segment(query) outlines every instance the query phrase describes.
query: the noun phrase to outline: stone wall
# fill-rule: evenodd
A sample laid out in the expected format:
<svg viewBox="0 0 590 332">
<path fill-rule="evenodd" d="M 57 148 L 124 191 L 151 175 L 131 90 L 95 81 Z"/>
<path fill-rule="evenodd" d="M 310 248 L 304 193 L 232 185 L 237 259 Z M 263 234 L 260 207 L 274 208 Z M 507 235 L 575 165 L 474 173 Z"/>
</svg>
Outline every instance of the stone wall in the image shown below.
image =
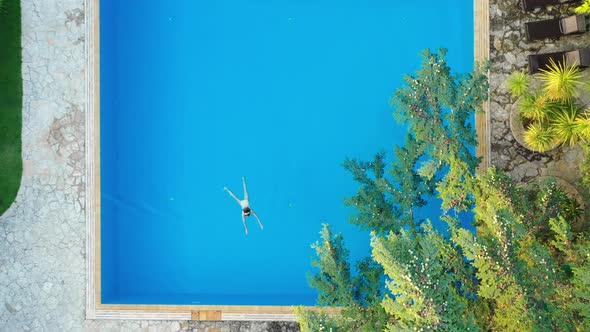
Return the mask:
<svg viewBox="0 0 590 332">
<path fill-rule="evenodd" d="M 519 5 L 520 1 L 510 0 L 490 0 L 490 55 L 491 65 L 490 82 L 491 96 L 490 100 L 491 160 L 492 164 L 506 171 L 515 179 L 519 181 L 527 181 L 538 176 L 552 175 L 559 176 L 571 183 L 575 183 L 580 177 L 578 165 L 582 158 L 582 152 L 580 147 L 560 147 L 545 153 L 535 153 L 525 148 L 516 141 L 512 135 L 509 123 L 510 108 L 515 104 L 513 98 L 509 95 L 505 83 L 506 78 L 514 71 L 524 70 L 528 72 L 528 62 L 527 58 L 529 54 L 553 52 L 586 47 L 590 46 L 590 33 L 580 35 L 563 37 L 558 40 L 548 40 L 532 42 L 527 42 L 524 27 L 525 22 L 572 15 L 574 6 L 565 5 L 548 7 L 530 12 L 523 12 Z"/>
</svg>

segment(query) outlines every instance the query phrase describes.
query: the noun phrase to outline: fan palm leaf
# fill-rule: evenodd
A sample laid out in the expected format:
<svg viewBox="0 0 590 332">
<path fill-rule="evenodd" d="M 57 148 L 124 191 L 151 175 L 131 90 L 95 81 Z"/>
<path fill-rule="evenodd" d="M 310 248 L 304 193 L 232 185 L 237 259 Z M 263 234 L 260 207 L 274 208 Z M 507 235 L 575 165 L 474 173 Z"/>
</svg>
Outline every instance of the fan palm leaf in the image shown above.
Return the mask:
<svg viewBox="0 0 590 332">
<path fill-rule="evenodd" d="M 575 121 L 575 132 L 579 137 L 581 140 L 590 141 L 590 115 L 589 110 L 586 110 L 586 113 L 582 115 L 578 116 L 578 117 Z"/>
<path fill-rule="evenodd" d="M 551 112 L 549 125 L 553 132 L 557 141 L 563 144 L 572 145 L 578 143 L 580 137 L 577 133 L 577 120 L 582 109 L 581 106 L 575 103 L 566 103 L 559 108 Z"/>
<path fill-rule="evenodd" d="M 526 144 L 534 151 L 543 152 L 548 150 L 556 144 L 554 131 L 549 128 L 543 127 L 541 123 L 534 122 L 526 129 L 523 137 Z"/>
<path fill-rule="evenodd" d="M 575 13 L 582 14 L 590 14 L 590 0 L 584 0 L 584 2 L 579 6 L 574 9 Z"/>
<path fill-rule="evenodd" d="M 557 103 L 549 99 L 546 95 L 540 94 L 536 94 L 532 95 L 526 95 L 520 98 L 519 107 L 520 114 L 522 118 L 541 121 L 546 118 L 548 113 L 557 106 Z"/>
<path fill-rule="evenodd" d="M 526 73 L 522 71 L 518 72 L 513 72 L 508 78 L 506 82 L 507 87 L 513 97 L 517 98 L 523 96 L 528 91 L 530 83 L 530 79 Z"/>
<path fill-rule="evenodd" d="M 582 84 L 581 79 L 582 75 L 577 64 L 567 65 L 565 61 L 556 62 L 552 59 L 550 59 L 549 69 L 542 69 L 539 77 L 543 84 L 543 91 L 548 97 L 554 100 L 565 100 L 578 95 L 578 89 Z"/>
</svg>

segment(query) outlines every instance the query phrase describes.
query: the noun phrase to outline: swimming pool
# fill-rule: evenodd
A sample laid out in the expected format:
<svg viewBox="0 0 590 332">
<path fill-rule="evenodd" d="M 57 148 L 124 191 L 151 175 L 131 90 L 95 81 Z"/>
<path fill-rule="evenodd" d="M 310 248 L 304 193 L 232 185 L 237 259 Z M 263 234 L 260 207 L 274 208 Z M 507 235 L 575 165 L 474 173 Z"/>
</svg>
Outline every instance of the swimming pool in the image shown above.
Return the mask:
<svg viewBox="0 0 590 332">
<path fill-rule="evenodd" d="M 342 198 L 355 192 L 357 186 L 341 166 L 345 157 L 369 159 L 373 154 L 403 140 L 405 129 L 394 124 L 387 101 L 391 93 L 402 84 L 402 76 L 418 68 L 422 48 L 449 47 L 448 61 L 455 71 L 470 71 L 473 63 L 473 4 L 461 0 L 414 2 L 373 1 L 367 2 L 325 0 L 315 1 L 221 1 L 209 2 L 183 0 L 166 2 L 101 0 L 100 93 L 100 303 L 108 304 L 262 305 L 267 306 L 314 305 L 316 293 L 307 285 L 306 274 L 310 272 L 311 244 L 318 240 L 321 223 L 331 223 L 335 231 L 343 232 L 354 258 L 369 254 L 369 237 L 346 222 L 352 211 L 344 207 Z M 222 189 L 226 186 L 241 197 L 241 176 L 246 177 L 252 206 L 266 227 L 262 231 L 252 217 L 248 219 L 249 235 L 245 236 L 238 204 Z"/>
</svg>

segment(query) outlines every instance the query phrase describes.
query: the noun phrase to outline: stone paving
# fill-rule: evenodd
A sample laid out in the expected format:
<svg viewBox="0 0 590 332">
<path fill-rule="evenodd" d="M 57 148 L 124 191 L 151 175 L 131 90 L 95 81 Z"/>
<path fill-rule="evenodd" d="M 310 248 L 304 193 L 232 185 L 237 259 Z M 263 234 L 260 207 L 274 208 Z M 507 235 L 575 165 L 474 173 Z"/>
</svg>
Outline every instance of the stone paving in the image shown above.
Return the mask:
<svg viewBox="0 0 590 332">
<path fill-rule="evenodd" d="M 560 147 L 545 153 L 535 153 L 525 148 L 516 141 L 512 135 L 509 122 L 510 111 L 514 102 L 505 85 L 506 78 L 514 71 L 528 70 L 527 54 L 554 52 L 586 47 L 590 46 L 590 34 L 563 37 L 558 40 L 548 40 L 532 42 L 527 42 L 524 27 L 525 22 L 572 15 L 574 6 L 565 5 L 548 7 L 530 12 L 523 12 L 518 5 L 519 1 L 511 0 L 490 0 L 490 55 L 491 65 L 490 82 L 491 96 L 490 100 L 491 128 L 491 158 L 492 164 L 508 172 L 513 178 L 519 181 L 527 181 L 535 177 L 549 175 L 561 177 L 574 185 L 580 177 L 578 166 L 583 156 L 582 150 L 579 146 L 571 147 Z"/>
<path fill-rule="evenodd" d="M 84 324 L 85 270 L 84 250 L 85 244 L 84 195 L 84 122 L 83 109 L 85 101 L 85 66 L 83 8 L 81 1 L 58 1 L 22 1 L 23 87 L 23 124 L 22 141 L 24 169 L 21 187 L 15 203 L 0 219 L 0 330 L 5 331 L 65 331 L 80 330 Z"/>
<path fill-rule="evenodd" d="M 16 202 L 0 219 L 0 331 L 275 331 L 298 331 L 295 323 L 259 322 L 117 321 L 98 320 L 91 321 L 85 320 L 85 223 L 84 204 L 85 68 L 85 9 L 83 0 L 22 0 L 23 62 L 24 95 L 23 106 L 23 148 L 24 170 L 21 187 Z M 508 124 L 508 111 L 512 102 L 502 82 L 512 70 L 526 68 L 526 53 L 567 49 L 590 44 L 590 36 L 567 37 L 557 41 L 530 43 L 524 42 L 523 22 L 539 18 L 554 17 L 569 10 L 565 6 L 524 15 L 512 0 L 490 0 L 491 28 L 491 60 L 492 163 L 506 169 L 517 179 L 524 180 L 540 175 L 557 173 L 569 181 L 579 176 L 574 165 L 580 154 L 579 148 L 557 149 L 547 154 L 534 154 L 518 145 L 511 136 Z"/>
</svg>

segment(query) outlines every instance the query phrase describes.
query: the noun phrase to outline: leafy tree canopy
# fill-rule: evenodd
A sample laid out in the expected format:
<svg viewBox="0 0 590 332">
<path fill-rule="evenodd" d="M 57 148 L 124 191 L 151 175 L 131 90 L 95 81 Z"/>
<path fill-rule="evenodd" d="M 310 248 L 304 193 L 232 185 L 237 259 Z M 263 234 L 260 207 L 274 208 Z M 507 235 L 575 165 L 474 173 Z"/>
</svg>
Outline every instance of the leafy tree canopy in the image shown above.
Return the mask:
<svg viewBox="0 0 590 332">
<path fill-rule="evenodd" d="M 314 244 L 316 274 L 309 276 L 310 284 L 319 290 L 319 304 L 343 308 L 339 316 L 299 308 L 298 317 L 303 331 L 340 331 L 423 330 L 444 331 L 489 330 L 518 331 L 590 329 L 590 282 L 589 243 L 583 230 L 572 231 L 571 223 L 580 216 L 568 208 L 572 201 L 551 182 L 523 188 L 493 167 L 480 177 L 474 172 L 480 161 L 472 154 L 477 141 L 470 120 L 487 98 L 488 82 L 485 72 L 487 68 L 478 66 L 469 74 L 453 74 L 445 61 L 446 49 L 437 52 L 423 51 L 422 66 L 414 75 L 405 76 L 405 84 L 391 98 L 396 121 L 407 125 L 409 133 L 403 146 L 394 148 L 393 160 L 387 165 L 384 152 L 377 154 L 371 162 L 348 158 L 343 164 L 360 186 L 356 195 L 347 199 L 346 204 L 355 207 L 357 213 L 351 217 L 351 222 L 372 232 L 372 255 L 351 267 L 343 237 L 324 224 L 320 241 Z M 433 196 L 441 199 L 441 221 L 447 225 L 449 236 L 444 236 L 427 220 L 418 219 L 415 212 L 417 208 L 431 204 Z M 461 226 L 457 214 L 461 211 L 473 211 L 472 224 L 477 227 L 477 235 Z"/>
</svg>

